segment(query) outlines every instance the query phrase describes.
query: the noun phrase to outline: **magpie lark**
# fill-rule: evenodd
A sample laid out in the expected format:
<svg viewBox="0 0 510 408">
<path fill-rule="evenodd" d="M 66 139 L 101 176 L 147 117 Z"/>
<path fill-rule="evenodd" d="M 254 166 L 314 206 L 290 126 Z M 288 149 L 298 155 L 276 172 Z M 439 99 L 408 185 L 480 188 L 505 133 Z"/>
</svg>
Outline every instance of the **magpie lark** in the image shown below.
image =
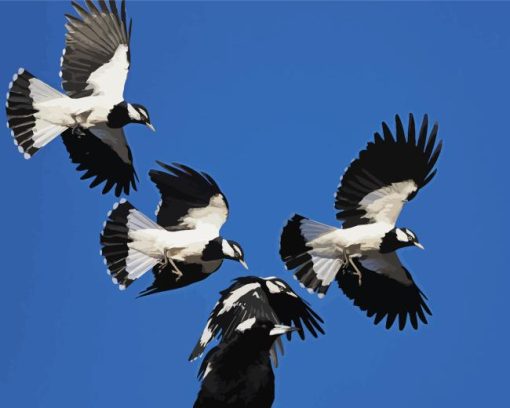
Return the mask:
<svg viewBox="0 0 510 408">
<path fill-rule="evenodd" d="M 298 328 L 300 337 L 304 339 L 303 324 L 314 337 L 318 336 L 317 332 L 324 334 L 321 324 L 323 321 L 320 316 L 313 311 L 306 301 L 299 297 L 284 280 L 274 277 L 262 278 L 250 276 L 235 279 L 232 285 L 220 293 L 221 297 L 212 311 L 201 336 L 189 358 L 191 362 L 202 354 L 209 343 L 216 337 L 228 342 L 235 333 L 235 327 L 253 318 L 267 320 L 277 324 L 292 325 Z M 276 348 L 271 348 L 271 355 L 276 366 L 277 364 Z M 283 353 L 283 347 L 279 339 L 277 343 Z M 288 339 L 292 338 L 289 333 Z"/>
<path fill-rule="evenodd" d="M 198 377 L 203 381 L 193 408 L 216 408 L 220 407 L 229 408 L 268 408 L 272 406 L 275 392 L 274 375 L 270 360 L 270 350 L 276 339 L 283 334 L 289 334 L 297 328 L 276 324 L 270 320 L 259 319 L 252 317 L 234 326 L 233 333 L 229 340 L 224 340 L 217 346 L 208 352 L 201 365 Z"/>
<path fill-rule="evenodd" d="M 131 153 L 124 134 L 123 126 L 129 123 L 141 123 L 154 130 L 146 108 L 140 105 L 127 103 L 122 96 L 130 65 L 131 20 L 127 25 L 125 0 L 122 0 L 120 12 L 115 1 L 110 1 L 109 6 L 102 0 L 97 5 L 87 0 L 88 10 L 73 1 L 72 5 L 79 16 L 66 15 L 66 44 L 61 61 L 61 75 L 64 94 L 46 84 L 21 67 L 14 75 L 7 94 L 6 110 L 8 119 L 7 126 L 11 131 L 15 144 L 26 159 L 31 158 L 36 152 L 61 134 L 72 162 L 78 164 L 77 171 L 85 171 L 81 179 L 94 178 L 89 187 L 94 187 L 104 182 L 103 195 L 115 187 L 116 197 L 123 192 L 129 194 L 130 187 L 136 188 L 136 174 Z"/>
<path fill-rule="evenodd" d="M 294 215 L 283 229 L 280 245 L 280 254 L 288 269 L 296 270 L 294 276 L 311 293 L 315 292 L 323 298 L 334 279 L 348 297 L 370 317 L 376 315 L 373 323 L 377 324 L 386 317 L 386 327 L 390 328 L 398 315 L 400 330 L 404 329 L 408 315 L 412 326 L 416 329 L 420 320 L 427 324 L 425 313 L 432 315 L 425 302 L 426 297 L 415 284 L 411 275 L 398 258 L 396 250 L 410 245 L 423 249 L 415 233 L 408 229 L 395 226 L 404 204 L 416 196 L 419 190 L 429 183 L 436 173 L 434 167 L 442 147 L 442 142 L 436 143 L 438 124 L 434 124 L 428 137 L 428 117 L 425 115 L 417 138 L 414 119 L 410 114 L 406 137 L 401 119 L 396 115 L 396 139 L 385 122 L 382 124 L 383 134 L 375 133 L 375 137 L 345 171 L 335 198 L 338 220 L 343 223 L 341 229 L 314 221 L 299 215 Z"/>
<path fill-rule="evenodd" d="M 236 260 L 247 268 L 242 247 L 234 241 L 227 240 L 220 236 L 220 230 L 228 216 L 228 204 L 226 198 L 214 180 L 207 173 L 200 173 L 186 166 L 177 163 L 172 166 L 157 162 L 166 171 L 152 170 L 148 174 L 161 193 L 161 200 L 156 210 L 157 222 L 153 221 L 135 208 L 126 199 L 121 199 L 109 213 L 100 237 L 102 248 L 100 252 L 114 283 L 118 285 L 123 290 L 153 267 L 154 283 L 140 294 L 141 296 L 186 286 L 206 278 L 220 267 L 224 259 Z"/>
</svg>

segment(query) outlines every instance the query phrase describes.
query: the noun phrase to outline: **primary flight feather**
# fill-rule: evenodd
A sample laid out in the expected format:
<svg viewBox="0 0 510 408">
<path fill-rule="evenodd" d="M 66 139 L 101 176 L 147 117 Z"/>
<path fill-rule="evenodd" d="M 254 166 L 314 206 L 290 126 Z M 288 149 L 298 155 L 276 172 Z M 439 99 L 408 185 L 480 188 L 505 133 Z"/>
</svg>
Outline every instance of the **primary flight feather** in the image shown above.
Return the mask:
<svg viewBox="0 0 510 408">
<path fill-rule="evenodd" d="M 436 143 L 438 124 L 434 124 L 429 135 L 428 128 L 428 116 L 424 116 L 421 126 L 417 135 L 413 115 L 409 116 L 407 136 L 401 118 L 396 115 L 396 138 L 384 122 L 382 134 L 376 133 L 374 138 L 345 171 L 335 197 L 335 207 L 338 211 L 337 219 L 342 222 L 342 229 L 320 223 L 299 215 L 294 215 L 285 226 L 281 235 L 280 254 L 288 270 L 295 270 L 295 278 L 312 293 L 316 292 L 322 298 L 334 280 L 348 297 L 378 323 L 386 317 L 386 327 L 390 328 L 398 317 L 399 329 L 404 329 L 408 317 L 414 329 L 418 328 L 418 322 L 427 323 L 426 314 L 431 314 L 424 295 L 416 285 L 410 273 L 402 264 L 396 252 L 400 248 L 414 246 L 423 249 L 415 233 L 408 229 L 396 227 L 397 220 L 405 204 L 416 196 L 419 190 L 429 183 L 436 173 L 434 168 L 442 148 L 442 142 Z"/>
</svg>

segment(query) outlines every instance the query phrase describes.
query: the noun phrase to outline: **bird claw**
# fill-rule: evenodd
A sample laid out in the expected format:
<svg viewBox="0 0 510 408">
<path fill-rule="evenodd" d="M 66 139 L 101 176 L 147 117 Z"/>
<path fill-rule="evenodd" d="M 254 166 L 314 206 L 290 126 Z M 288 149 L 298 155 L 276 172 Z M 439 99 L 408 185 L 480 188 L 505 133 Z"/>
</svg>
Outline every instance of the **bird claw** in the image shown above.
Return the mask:
<svg viewBox="0 0 510 408">
<path fill-rule="evenodd" d="M 85 135 L 85 133 L 79 125 L 77 125 L 72 128 L 72 134 L 77 137 L 80 138 L 80 137 Z"/>
<path fill-rule="evenodd" d="M 183 272 L 179 269 L 175 263 L 172 258 L 165 253 L 164 259 L 161 262 L 162 268 L 164 268 L 169 265 L 173 266 L 172 267 L 172 273 L 176 275 L 176 281 L 178 281 L 182 278 L 183 274 Z"/>
<path fill-rule="evenodd" d="M 176 276 L 176 281 L 179 281 L 183 275 L 183 273 L 179 270 L 174 270 L 172 271 Z"/>
<path fill-rule="evenodd" d="M 358 285 L 361 286 L 362 284 L 362 275 L 360 271 L 359 270 L 355 270 L 355 271 L 351 273 L 355 276 L 357 276 L 358 280 Z"/>
<path fill-rule="evenodd" d="M 350 271 L 349 270 L 350 273 L 358 278 L 358 285 L 361 286 L 362 284 L 362 274 L 361 272 L 352 259 L 349 255 L 345 254 L 344 255 L 344 260 L 343 273 L 345 274 L 349 269 L 347 266 L 349 263 L 352 267 Z"/>
</svg>

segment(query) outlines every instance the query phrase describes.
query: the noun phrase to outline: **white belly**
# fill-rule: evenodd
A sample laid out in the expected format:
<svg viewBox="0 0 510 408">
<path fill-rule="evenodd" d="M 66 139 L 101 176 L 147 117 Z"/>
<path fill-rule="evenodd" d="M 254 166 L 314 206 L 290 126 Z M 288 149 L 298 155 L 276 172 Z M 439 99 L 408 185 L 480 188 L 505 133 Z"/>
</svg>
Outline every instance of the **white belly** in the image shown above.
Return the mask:
<svg viewBox="0 0 510 408">
<path fill-rule="evenodd" d="M 175 260 L 182 261 L 200 254 L 207 243 L 218 236 L 217 231 L 201 229 L 177 231 L 169 231 L 162 229 L 141 229 L 143 230 L 129 231 L 129 237 L 134 241 L 128 244 L 130 248 L 136 249 L 136 250 L 154 258 L 161 259 L 165 256 L 165 252 L 169 252 L 170 256 Z"/>
<path fill-rule="evenodd" d="M 63 95 L 61 98 L 53 99 L 41 102 L 34 103 L 34 108 L 39 111 L 35 116 L 46 121 L 60 126 L 73 127 L 78 125 L 84 128 L 89 128 L 98 124 L 105 123 L 111 109 L 116 103 L 102 96 L 92 96 L 81 98 L 71 98 Z"/>
<path fill-rule="evenodd" d="M 382 238 L 394 226 L 383 223 L 371 224 L 361 225 L 345 229 L 337 229 L 321 236 L 310 242 L 316 254 L 329 257 L 341 256 L 345 250 L 351 254 L 378 249 Z"/>
</svg>

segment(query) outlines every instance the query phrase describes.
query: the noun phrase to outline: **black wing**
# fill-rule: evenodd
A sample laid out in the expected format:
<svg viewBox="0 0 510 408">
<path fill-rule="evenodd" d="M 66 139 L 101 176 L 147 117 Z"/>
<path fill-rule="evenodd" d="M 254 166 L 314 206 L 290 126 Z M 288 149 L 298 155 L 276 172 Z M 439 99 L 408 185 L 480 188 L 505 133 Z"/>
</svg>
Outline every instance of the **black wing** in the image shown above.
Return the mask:
<svg viewBox="0 0 510 408">
<path fill-rule="evenodd" d="M 129 194 L 131 186 L 135 191 L 137 176 L 133 164 L 132 155 L 122 129 L 111 129 L 104 126 L 88 129 L 79 129 L 74 134 L 72 129 L 67 130 L 61 135 L 73 163 L 78 164 L 77 171 L 87 171 L 82 175 L 81 179 L 95 178 L 90 185 L 91 189 L 106 181 L 101 193 L 105 194 L 115 187 L 115 195 L 120 196 L 122 192 Z"/>
<path fill-rule="evenodd" d="M 358 277 L 353 274 L 352 267 L 337 275 L 337 282 L 347 297 L 353 300 L 355 305 L 367 313 L 368 318 L 375 316 L 374 323 L 376 325 L 386 317 L 386 328 L 390 329 L 397 317 L 399 318 L 399 329 L 403 331 L 408 317 L 413 328 L 418 329 L 418 318 L 422 323 L 427 324 L 426 314 L 431 315 L 431 311 L 425 302 L 426 297 L 416 285 L 409 272 L 401 264 L 396 253 L 383 254 L 375 253 L 355 260 L 356 264 L 362 273 L 361 285 L 359 285 Z"/>
<path fill-rule="evenodd" d="M 359 158 L 353 161 L 342 178 L 335 199 L 335 207 L 338 211 L 337 219 L 343 222 L 344 229 L 357 225 L 378 222 L 386 222 L 394 225 L 406 201 L 411 200 L 417 194 L 418 190 L 426 185 L 435 175 L 434 166 L 439 156 L 442 146 L 442 141 L 435 145 L 438 128 L 437 122 L 433 127 L 427 141 L 428 127 L 428 116 L 424 116 L 417 141 L 415 135 L 415 125 L 413 115 L 410 113 L 407 138 L 400 117 L 396 115 L 396 140 L 393 136 L 387 124 L 383 122 L 383 136 L 376 132 L 374 142 L 368 143 L 367 147 L 359 154 Z"/>
<path fill-rule="evenodd" d="M 264 279 L 251 276 L 236 279 L 230 287 L 220 292 L 221 296 L 214 308 L 204 330 L 189 359 L 193 360 L 200 356 L 213 338 L 217 337 L 226 342 L 233 337 L 235 328 L 242 322 L 252 318 L 271 321 L 276 324 L 288 324 L 292 323 L 297 327 L 302 328 L 301 320 L 313 335 L 317 336 L 316 330 L 324 333 L 319 323 L 323 320 L 285 283 L 281 279 L 272 278 Z M 273 356 L 277 355 L 273 348 Z M 300 337 L 305 338 L 302 332 Z"/>
<path fill-rule="evenodd" d="M 156 162 L 167 171 L 153 170 L 149 172 L 150 179 L 155 183 L 161 194 L 161 201 L 156 212 L 158 224 L 170 230 L 191 229 L 197 228 L 198 224 L 208 224 L 219 230 L 228 217 L 228 202 L 215 181 L 206 173 L 198 172 L 184 165 L 175 163 L 171 166 L 160 162 Z"/>
<path fill-rule="evenodd" d="M 296 327 L 300 329 L 298 332 L 302 340 L 306 337 L 303 328 L 303 324 L 314 337 L 318 336 L 317 332 L 324 334 L 324 330 L 319 323 L 324 323 L 321 317 L 310 307 L 308 303 L 298 296 L 286 282 L 278 278 L 265 278 L 265 289 L 271 306 L 278 317 L 280 324 Z M 286 337 L 290 340 L 292 332 L 288 332 Z"/>
<path fill-rule="evenodd" d="M 61 66 L 62 87 L 70 97 L 76 98 L 99 94 L 106 95 L 113 101 L 122 101 L 124 88 L 129 69 L 130 61 L 129 45 L 131 33 L 131 20 L 128 28 L 126 17 L 125 1 L 122 0 L 120 14 L 115 1 L 110 1 L 108 6 L 105 1 L 99 1 L 99 8 L 92 1 L 86 0 L 88 10 L 73 1 L 72 5 L 79 16 L 66 15 L 67 21 L 66 46 L 63 54 Z"/>
<path fill-rule="evenodd" d="M 208 277 L 221 266 L 223 260 L 217 260 L 200 263 L 188 263 L 177 261 L 173 261 L 183 274 L 179 279 L 177 279 L 178 275 L 174 272 L 172 267 L 168 265 L 162 268 L 161 264 L 156 265 L 153 269 L 154 280 L 150 287 L 139 293 L 139 297 L 141 297 L 160 292 L 176 289 L 201 281 Z"/>
</svg>

